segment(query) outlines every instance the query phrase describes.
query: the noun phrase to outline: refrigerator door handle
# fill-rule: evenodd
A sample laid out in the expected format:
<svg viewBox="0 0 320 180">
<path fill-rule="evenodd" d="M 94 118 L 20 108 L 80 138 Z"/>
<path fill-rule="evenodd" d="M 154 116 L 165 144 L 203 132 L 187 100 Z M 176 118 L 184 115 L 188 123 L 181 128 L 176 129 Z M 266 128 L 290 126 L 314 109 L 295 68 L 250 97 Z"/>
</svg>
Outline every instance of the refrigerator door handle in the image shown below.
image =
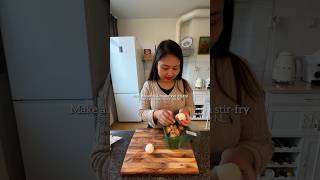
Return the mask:
<svg viewBox="0 0 320 180">
<path fill-rule="evenodd" d="M 123 51 L 123 47 L 121 46 L 119 46 L 119 52 L 122 53 Z"/>
</svg>

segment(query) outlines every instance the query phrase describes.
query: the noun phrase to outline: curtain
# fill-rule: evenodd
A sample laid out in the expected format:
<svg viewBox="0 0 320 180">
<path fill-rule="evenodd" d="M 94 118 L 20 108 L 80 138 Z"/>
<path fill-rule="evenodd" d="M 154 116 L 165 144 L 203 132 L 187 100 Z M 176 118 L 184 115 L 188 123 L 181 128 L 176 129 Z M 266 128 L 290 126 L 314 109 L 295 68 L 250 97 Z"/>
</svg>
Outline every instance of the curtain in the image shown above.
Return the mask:
<svg viewBox="0 0 320 180">
<path fill-rule="evenodd" d="M 111 13 L 109 16 L 109 25 L 110 29 L 109 34 L 110 32 L 110 37 L 115 36 L 119 36 L 118 34 L 117 19 L 118 18 L 114 17 Z"/>
</svg>

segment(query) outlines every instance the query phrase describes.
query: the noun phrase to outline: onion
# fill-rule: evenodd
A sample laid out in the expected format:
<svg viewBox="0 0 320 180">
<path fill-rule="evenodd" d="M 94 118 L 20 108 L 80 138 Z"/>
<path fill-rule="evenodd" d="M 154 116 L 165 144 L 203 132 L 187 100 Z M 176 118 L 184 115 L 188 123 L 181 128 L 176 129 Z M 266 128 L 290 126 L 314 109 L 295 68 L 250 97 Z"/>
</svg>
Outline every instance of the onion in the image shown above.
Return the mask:
<svg viewBox="0 0 320 180">
<path fill-rule="evenodd" d="M 153 153 L 154 149 L 154 148 L 153 144 L 150 143 L 146 145 L 145 148 L 145 152 L 149 154 Z"/>
</svg>

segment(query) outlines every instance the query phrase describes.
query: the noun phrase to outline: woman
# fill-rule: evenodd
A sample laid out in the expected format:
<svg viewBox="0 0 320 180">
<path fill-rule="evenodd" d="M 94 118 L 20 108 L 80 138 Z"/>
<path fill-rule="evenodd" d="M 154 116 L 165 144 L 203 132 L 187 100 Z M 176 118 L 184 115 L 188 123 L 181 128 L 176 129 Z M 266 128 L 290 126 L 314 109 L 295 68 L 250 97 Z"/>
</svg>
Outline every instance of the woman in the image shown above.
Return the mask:
<svg viewBox="0 0 320 180">
<path fill-rule="evenodd" d="M 191 116 L 195 109 L 193 98 L 192 91 L 187 81 L 182 78 L 183 62 L 183 57 L 181 48 L 177 43 L 171 40 L 165 40 L 160 43 L 156 51 L 148 81 L 145 82 L 141 91 L 141 95 L 139 115 L 142 121 L 148 121 L 148 127 L 152 127 L 155 128 L 169 125 L 175 123 L 174 114 L 183 113 L 186 115 L 186 120 L 181 122 L 183 125 L 187 126 L 191 121 L 190 115 Z"/>
<path fill-rule="evenodd" d="M 214 85 L 211 102 L 214 104 L 214 113 L 210 131 L 211 133 L 211 167 L 221 164 L 232 163 L 236 164 L 241 170 L 243 179 L 248 180 L 255 180 L 272 157 L 273 150 L 273 146 L 270 133 L 268 129 L 264 104 L 264 92 L 251 71 L 246 61 L 230 51 L 230 44 L 232 31 L 233 17 L 233 0 L 211 0 L 211 13 L 210 21 L 212 46 L 210 50 L 211 56 L 211 67 L 213 67 L 212 79 Z"/>
</svg>

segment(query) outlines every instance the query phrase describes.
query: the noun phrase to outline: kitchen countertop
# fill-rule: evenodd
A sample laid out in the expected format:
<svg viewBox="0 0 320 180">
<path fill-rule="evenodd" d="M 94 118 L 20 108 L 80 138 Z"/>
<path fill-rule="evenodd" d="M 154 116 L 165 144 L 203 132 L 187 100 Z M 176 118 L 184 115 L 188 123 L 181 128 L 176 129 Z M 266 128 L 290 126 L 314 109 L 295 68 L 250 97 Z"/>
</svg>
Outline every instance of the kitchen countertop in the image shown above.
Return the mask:
<svg viewBox="0 0 320 180">
<path fill-rule="evenodd" d="M 199 89 L 197 88 L 192 88 L 193 91 L 210 91 L 210 89 L 204 88 Z"/>
<path fill-rule="evenodd" d="M 271 84 L 265 84 L 264 87 L 265 91 L 271 93 L 278 93 L 295 94 L 299 94 L 306 93 L 313 94 L 320 93 L 320 86 L 311 85 L 310 83 L 299 81 L 298 81 L 294 83 L 296 84 L 291 85 L 287 85 Z"/>
<path fill-rule="evenodd" d="M 125 176 L 121 176 L 120 172 L 125 155 L 131 139 L 135 131 L 111 131 L 110 134 L 124 138 L 112 145 L 110 156 L 109 178 L 113 180 L 123 179 L 136 180 L 145 179 L 166 180 L 164 179 L 185 180 L 193 179 L 195 180 L 204 179 L 209 179 L 209 168 L 210 164 L 209 161 L 210 159 L 208 143 L 209 141 L 209 131 L 205 131 L 197 132 L 198 136 L 193 139 L 192 145 L 195 155 L 200 173 L 199 175 L 143 175 Z"/>
</svg>

